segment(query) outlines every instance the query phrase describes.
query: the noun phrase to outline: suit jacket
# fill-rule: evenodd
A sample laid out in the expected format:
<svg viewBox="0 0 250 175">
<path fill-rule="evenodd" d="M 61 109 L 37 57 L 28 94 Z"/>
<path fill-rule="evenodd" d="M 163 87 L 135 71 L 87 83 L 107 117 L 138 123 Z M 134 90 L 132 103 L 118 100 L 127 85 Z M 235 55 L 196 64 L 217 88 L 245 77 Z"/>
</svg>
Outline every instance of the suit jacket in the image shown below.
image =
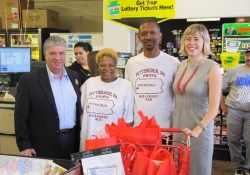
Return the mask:
<svg viewBox="0 0 250 175">
<path fill-rule="evenodd" d="M 26 149 L 34 148 L 36 152 L 38 157 L 57 158 L 59 153 L 60 137 L 59 132 L 59 119 L 55 102 L 47 71 L 46 66 L 45 67 L 36 71 L 22 75 L 19 80 L 19 83 L 17 89 L 15 109 L 14 117 L 15 127 L 16 141 L 20 152 Z M 80 84 L 77 85 L 76 81 L 80 82 L 77 73 L 71 70 L 66 69 L 68 75 L 71 81 L 76 93 L 77 97 L 77 104 L 76 102 L 77 109 L 76 124 L 77 136 L 75 139 L 77 147 L 75 148 L 77 153 L 79 151 L 80 131 L 80 118 L 82 111 L 80 101 L 80 92 L 79 88 Z"/>
</svg>

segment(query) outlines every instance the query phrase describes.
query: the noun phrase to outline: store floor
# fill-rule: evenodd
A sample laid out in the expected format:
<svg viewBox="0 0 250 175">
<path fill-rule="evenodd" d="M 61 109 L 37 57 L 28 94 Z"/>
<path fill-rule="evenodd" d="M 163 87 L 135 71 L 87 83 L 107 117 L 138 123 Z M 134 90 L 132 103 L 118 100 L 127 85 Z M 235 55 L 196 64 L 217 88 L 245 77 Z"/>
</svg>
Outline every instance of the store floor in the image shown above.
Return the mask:
<svg viewBox="0 0 250 175">
<path fill-rule="evenodd" d="M 213 159 L 212 170 L 212 175 L 233 175 L 235 172 L 234 166 L 230 161 L 214 160 Z"/>
</svg>

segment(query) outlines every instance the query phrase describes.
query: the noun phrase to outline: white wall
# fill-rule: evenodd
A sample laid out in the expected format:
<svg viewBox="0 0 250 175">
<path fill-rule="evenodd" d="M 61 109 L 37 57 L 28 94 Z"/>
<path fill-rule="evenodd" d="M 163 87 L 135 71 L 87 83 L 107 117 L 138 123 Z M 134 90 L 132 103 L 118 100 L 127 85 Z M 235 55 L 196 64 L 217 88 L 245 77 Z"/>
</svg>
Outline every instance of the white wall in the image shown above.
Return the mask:
<svg viewBox="0 0 250 175">
<path fill-rule="evenodd" d="M 103 45 L 107 47 L 109 47 L 119 52 L 132 52 L 133 49 L 134 51 L 135 45 L 135 39 L 134 39 L 136 31 L 124 26 L 104 19 L 103 26 Z"/>
<path fill-rule="evenodd" d="M 245 17 L 250 16 L 250 0 L 176 0 L 176 10 L 175 19 L 198 18 L 221 17 Z M 132 52 L 134 55 L 135 39 L 135 35 L 136 31 L 129 28 L 107 20 L 103 19 L 103 45 L 110 47 L 116 50 L 122 52 Z"/>
<path fill-rule="evenodd" d="M 215 17 L 241 17 L 250 16 L 250 0 L 176 0 L 176 11 L 175 18 L 182 19 L 190 18 Z"/>
</svg>

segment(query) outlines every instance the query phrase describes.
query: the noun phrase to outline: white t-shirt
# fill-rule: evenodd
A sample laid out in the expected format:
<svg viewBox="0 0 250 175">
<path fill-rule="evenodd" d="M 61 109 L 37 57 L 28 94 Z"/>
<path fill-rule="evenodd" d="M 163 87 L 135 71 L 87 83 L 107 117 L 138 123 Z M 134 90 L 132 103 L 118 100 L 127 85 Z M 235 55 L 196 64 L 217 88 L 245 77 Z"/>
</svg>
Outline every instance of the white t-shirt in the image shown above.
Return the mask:
<svg viewBox="0 0 250 175">
<path fill-rule="evenodd" d="M 106 83 L 101 80 L 100 76 L 90 78 L 82 85 L 81 90 L 82 93 L 81 98 L 81 103 L 83 111 L 82 125 L 81 132 L 80 151 L 85 150 L 85 140 L 90 138 L 94 133 L 93 132 L 96 128 L 105 126 L 105 124 L 109 124 L 113 123 L 117 124 L 118 118 L 124 118 L 126 123 L 131 123 L 133 120 L 133 113 L 134 99 L 133 94 L 132 87 L 131 83 L 127 80 L 119 78 L 117 78 L 114 82 Z"/>
<path fill-rule="evenodd" d="M 146 58 L 143 53 L 129 59 L 127 65 L 126 64 L 125 78 L 129 80 L 132 84 L 133 88 L 135 101 L 134 110 L 134 126 L 140 125 L 141 120 L 137 112 L 142 109 L 143 114 L 150 118 L 154 115 L 156 119 L 158 125 L 163 128 L 167 128 L 171 127 L 172 119 L 172 115 L 175 103 L 174 102 L 174 95 L 172 87 L 176 70 L 177 70 L 179 63 L 178 59 L 167 54 L 163 52 L 160 52 L 159 56 L 155 58 Z"/>
</svg>

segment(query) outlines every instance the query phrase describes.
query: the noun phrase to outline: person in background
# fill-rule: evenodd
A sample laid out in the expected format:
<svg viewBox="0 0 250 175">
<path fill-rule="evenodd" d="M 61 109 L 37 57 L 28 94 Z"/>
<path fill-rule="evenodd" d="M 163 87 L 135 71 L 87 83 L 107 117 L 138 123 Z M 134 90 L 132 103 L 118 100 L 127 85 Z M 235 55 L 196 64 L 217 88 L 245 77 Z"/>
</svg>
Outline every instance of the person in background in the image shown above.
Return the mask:
<svg viewBox="0 0 250 175">
<path fill-rule="evenodd" d="M 46 66 L 33 72 L 24 74 L 20 78 L 17 88 L 14 117 L 16 139 L 17 145 L 22 156 L 30 156 L 35 155 L 38 157 L 64 159 L 70 159 L 70 154 L 79 151 L 80 131 L 80 117 L 82 113 L 80 101 L 80 96 L 79 77 L 77 73 L 64 67 L 66 56 L 67 45 L 65 40 L 59 36 L 51 36 L 45 40 L 43 50 L 46 61 Z"/>
<path fill-rule="evenodd" d="M 188 56 L 187 60 L 182 61 L 176 73 L 173 87 L 175 95 L 175 103 L 176 101 L 173 117 L 173 127 L 182 128 L 186 138 L 189 134 L 191 136 L 190 175 L 211 175 L 214 138 L 214 124 L 213 119 L 217 116 L 219 107 L 221 87 L 222 85 L 222 76 L 220 70 L 220 65 L 213 61 L 205 57 L 211 54 L 210 43 L 210 36 L 205 26 L 200 24 L 193 24 L 188 27 L 183 34 L 181 42 L 180 54 Z M 183 136 L 181 134 L 173 133 L 173 140 L 182 140 Z"/>
<path fill-rule="evenodd" d="M 133 111 L 134 99 L 132 90 L 132 86 L 130 82 L 124 79 L 115 76 L 118 59 L 117 53 L 113 50 L 109 48 L 106 48 L 99 51 L 96 56 L 96 61 L 99 70 L 100 76 L 90 78 L 85 82 L 81 88 L 82 95 L 81 96 L 81 102 L 83 111 L 82 126 L 81 134 L 80 151 L 85 150 L 85 140 L 90 138 L 92 135 L 96 135 L 95 133 L 95 129 L 106 126 L 104 125 L 113 123 L 117 124 L 118 118 L 124 118 L 126 123 L 133 123 Z"/>
<path fill-rule="evenodd" d="M 159 50 L 158 44 L 161 40 L 162 36 L 159 25 L 156 21 L 152 19 L 148 19 L 141 24 L 139 28 L 139 33 L 138 40 L 142 43 L 143 47 L 143 52 L 136 56 L 129 59 L 126 66 L 125 73 L 125 79 L 127 79 L 132 83 L 134 96 L 135 100 L 134 111 L 134 127 L 140 124 L 141 120 L 137 112 L 140 110 L 147 116 L 150 117 L 155 116 L 157 123 L 163 128 L 168 128 L 172 127 L 172 115 L 174 107 L 174 95 L 172 87 L 176 70 L 177 70 L 179 63 L 178 59 L 167 54 Z"/>
<path fill-rule="evenodd" d="M 92 48 L 91 44 L 83 42 L 79 42 L 74 45 L 74 53 L 76 61 L 70 66 L 68 68 L 78 73 L 78 74 L 80 78 L 80 85 L 81 85 L 90 77 L 91 73 L 90 73 L 88 64 L 87 57 L 90 52 L 92 52 Z"/>
<path fill-rule="evenodd" d="M 97 51 L 93 51 L 89 53 L 87 58 L 88 62 L 89 70 L 91 73 L 91 77 L 94 77 L 99 76 L 98 67 L 97 68 L 96 58 L 95 60 L 96 54 L 99 52 Z"/>
<path fill-rule="evenodd" d="M 245 64 L 237 67 L 226 72 L 223 77 L 223 84 L 222 89 L 230 88 L 229 93 L 226 98 L 225 102 L 222 94 L 221 99 L 221 108 L 225 115 L 227 115 L 226 120 L 227 118 L 227 129 L 228 143 L 231 157 L 231 161 L 235 166 L 236 171 L 234 175 L 249 175 L 250 167 L 250 122 L 250 61 L 250 47 L 246 48 L 244 53 L 245 59 Z M 246 147 L 246 160 L 242 155 L 242 145 L 241 140 L 243 135 L 244 143 Z"/>
</svg>

